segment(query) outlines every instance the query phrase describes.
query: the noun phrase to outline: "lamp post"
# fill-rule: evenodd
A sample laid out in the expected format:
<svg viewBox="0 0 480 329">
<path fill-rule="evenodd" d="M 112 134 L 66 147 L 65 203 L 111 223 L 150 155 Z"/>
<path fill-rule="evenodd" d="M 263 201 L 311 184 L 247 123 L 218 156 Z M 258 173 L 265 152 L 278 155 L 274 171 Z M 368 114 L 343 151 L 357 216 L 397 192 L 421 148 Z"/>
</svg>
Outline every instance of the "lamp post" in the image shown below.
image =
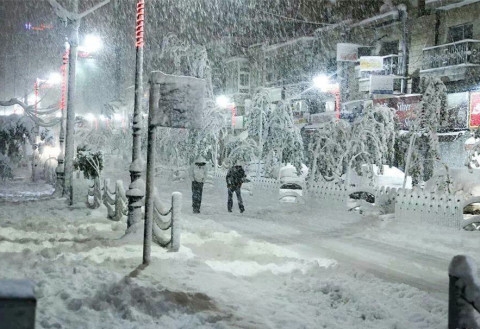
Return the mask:
<svg viewBox="0 0 480 329">
<path fill-rule="evenodd" d="M 127 226 L 130 227 L 142 220 L 142 213 L 141 208 L 143 204 L 143 200 L 145 195 L 145 181 L 140 177 L 145 165 L 141 155 L 142 110 L 141 110 L 143 95 L 143 56 L 144 34 L 145 5 L 144 0 L 138 0 L 136 7 L 136 64 L 135 87 L 134 109 L 133 120 L 133 127 L 132 162 L 129 169 L 131 180 L 128 191 L 126 193 L 128 200 L 128 213 Z"/>
<path fill-rule="evenodd" d="M 111 0 L 105 0 L 82 13 L 78 14 L 78 0 L 73 0 L 73 12 L 68 11 L 55 0 L 48 0 L 59 18 L 66 22 L 70 23 L 71 33 L 68 41 L 69 45 L 68 86 L 68 90 L 66 118 L 65 150 L 64 173 L 64 193 L 69 194 L 69 203 L 73 205 L 73 188 L 72 184 L 73 178 L 74 137 L 74 130 L 75 110 L 74 106 L 76 65 L 78 48 L 78 32 L 80 27 L 81 19 L 87 15 L 93 12 L 97 9 L 109 3 Z"/>
<path fill-rule="evenodd" d="M 55 191 L 56 196 L 64 196 L 65 192 L 64 187 L 64 152 L 65 130 L 65 112 L 67 96 L 67 81 L 68 73 L 69 51 L 69 46 L 67 42 L 65 44 L 65 51 L 62 58 L 62 62 L 61 71 L 62 76 L 61 99 L 60 104 L 61 116 L 59 138 L 59 145 L 60 151 L 57 160 L 56 176 L 57 176 L 56 182 Z"/>
<path fill-rule="evenodd" d="M 38 106 L 40 101 L 39 97 L 39 93 L 41 88 L 50 87 L 60 82 L 58 73 L 51 73 L 48 80 L 37 78 L 35 78 L 33 95 L 34 99 L 34 112 L 35 120 L 34 118 L 35 126 L 33 131 L 34 137 L 33 135 L 32 154 L 32 180 L 34 183 L 37 179 L 36 174 L 36 169 L 39 156 L 38 150 L 40 142 L 39 133 L 38 110 Z M 28 100 L 28 94 L 27 97 Z"/>
</svg>

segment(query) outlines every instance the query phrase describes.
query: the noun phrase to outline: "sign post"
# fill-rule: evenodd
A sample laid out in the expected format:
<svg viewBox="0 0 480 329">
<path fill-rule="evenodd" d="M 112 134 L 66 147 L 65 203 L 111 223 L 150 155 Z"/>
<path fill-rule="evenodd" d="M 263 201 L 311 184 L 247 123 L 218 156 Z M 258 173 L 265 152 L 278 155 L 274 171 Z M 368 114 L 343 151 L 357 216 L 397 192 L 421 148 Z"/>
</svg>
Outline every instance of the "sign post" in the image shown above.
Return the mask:
<svg viewBox="0 0 480 329">
<path fill-rule="evenodd" d="M 151 72 L 149 84 L 150 88 L 148 130 L 147 161 L 145 206 L 144 237 L 143 264 L 147 265 L 150 261 L 151 245 L 152 239 L 154 200 L 156 133 L 157 127 L 184 128 L 196 128 L 200 126 L 201 111 L 203 110 L 203 100 L 205 89 L 205 80 L 192 77 L 169 75 L 159 71 Z"/>
</svg>

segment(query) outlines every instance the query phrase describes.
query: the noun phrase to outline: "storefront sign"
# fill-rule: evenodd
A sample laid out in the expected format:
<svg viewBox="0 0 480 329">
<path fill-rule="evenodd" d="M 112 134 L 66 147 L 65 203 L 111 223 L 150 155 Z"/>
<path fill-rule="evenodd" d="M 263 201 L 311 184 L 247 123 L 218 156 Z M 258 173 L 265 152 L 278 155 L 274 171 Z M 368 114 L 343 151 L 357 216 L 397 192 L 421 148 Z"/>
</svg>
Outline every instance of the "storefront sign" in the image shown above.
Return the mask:
<svg viewBox="0 0 480 329">
<path fill-rule="evenodd" d="M 480 92 L 472 92 L 470 95 L 470 110 L 469 127 L 471 128 L 475 128 L 480 126 Z"/>
<path fill-rule="evenodd" d="M 447 94 L 447 111 L 445 117 L 446 123 L 440 123 L 444 126 L 448 128 L 448 130 L 457 130 L 461 129 L 463 130 L 468 129 L 469 98 L 469 92 L 460 92 L 456 93 Z"/>
<path fill-rule="evenodd" d="M 375 104 L 380 104 L 394 109 L 399 123 L 400 129 L 404 130 L 408 130 L 413 122 L 420 107 L 421 103 L 422 95 L 405 95 L 403 96 L 396 96 L 387 98 L 379 99 L 374 99 L 373 102 Z"/>
<path fill-rule="evenodd" d="M 383 64 L 383 57 L 379 56 L 364 56 L 360 57 L 360 71 L 381 71 L 384 69 Z"/>
</svg>

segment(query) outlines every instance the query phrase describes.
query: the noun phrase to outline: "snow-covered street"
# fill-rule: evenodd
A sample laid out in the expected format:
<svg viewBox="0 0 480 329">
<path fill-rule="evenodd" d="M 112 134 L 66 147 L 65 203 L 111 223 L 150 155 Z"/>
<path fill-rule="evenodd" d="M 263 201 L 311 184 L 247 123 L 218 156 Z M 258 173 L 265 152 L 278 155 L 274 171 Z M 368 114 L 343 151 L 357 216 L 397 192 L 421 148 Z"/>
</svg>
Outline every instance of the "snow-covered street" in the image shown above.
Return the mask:
<svg viewBox="0 0 480 329">
<path fill-rule="evenodd" d="M 163 200 L 168 200 L 172 191 L 183 192 L 181 249 L 176 253 L 153 246 L 151 264 L 145 268 L 141 266 L 143 231 L 123 239 L 126 223 L 106 220 L 106 208 L 91 211 L 80 202 L 69 208 L 64 199 L 1 204 L 0 242 L 2 278 L 30 278 L 36 283 L 37 309 L 37 327 L 42 328 L 380 328 L 446 328 L 447 314 L 448 263 L 455 254 L 465 253 L 479 261 L 477 233 L 424 225 L 420 222 L 400 223 L 390 216 L 362 216 L 355 212 L 331 209 L 317 202 L 308 202 L 304 205 L 278 203 L 276 194 L 256 189 L 252 195 L 244 195 L 246 211 L 241 215 L 235 203 L 232 214 L 226 211 L 226 189 L 222 184 L 206 186 L 200 214 L 192 214 L 190 182 L 174 183 L 161 181 L 157 184 Z"/>
</svg>

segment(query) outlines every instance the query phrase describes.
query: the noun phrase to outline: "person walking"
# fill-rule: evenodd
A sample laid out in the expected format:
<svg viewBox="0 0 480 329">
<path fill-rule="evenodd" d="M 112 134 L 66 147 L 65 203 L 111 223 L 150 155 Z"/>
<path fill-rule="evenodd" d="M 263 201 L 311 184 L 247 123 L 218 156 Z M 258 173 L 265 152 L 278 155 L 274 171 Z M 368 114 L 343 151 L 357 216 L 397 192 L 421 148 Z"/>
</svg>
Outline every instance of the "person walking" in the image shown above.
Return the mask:
<svg viewBox="0 0 480 329">
<path fill-rule="evenodd" d="M 240 212 L 243 213 L 245 210 L 242 199 L 241 194 L 241 187 L 246 177 L 245 172 L 241 165 L 237 164 L 230 168 L 226 176 L 226 180 L 228 191 L 227 210 L 232 213 L 233 199 L 233 193 L 235 193 L 237 197 Z"/>
<path fill-rule="evenodd" d="M 207 170 L 206 161 L 203 157 L 199 157 L 194 163 L 191 168 L 192 190 L 192 203 L 193 213 L 200 213 L 201 201 L 202 201 L 203 187 L 205 180 L 207 176 Z"/>
</svg>

